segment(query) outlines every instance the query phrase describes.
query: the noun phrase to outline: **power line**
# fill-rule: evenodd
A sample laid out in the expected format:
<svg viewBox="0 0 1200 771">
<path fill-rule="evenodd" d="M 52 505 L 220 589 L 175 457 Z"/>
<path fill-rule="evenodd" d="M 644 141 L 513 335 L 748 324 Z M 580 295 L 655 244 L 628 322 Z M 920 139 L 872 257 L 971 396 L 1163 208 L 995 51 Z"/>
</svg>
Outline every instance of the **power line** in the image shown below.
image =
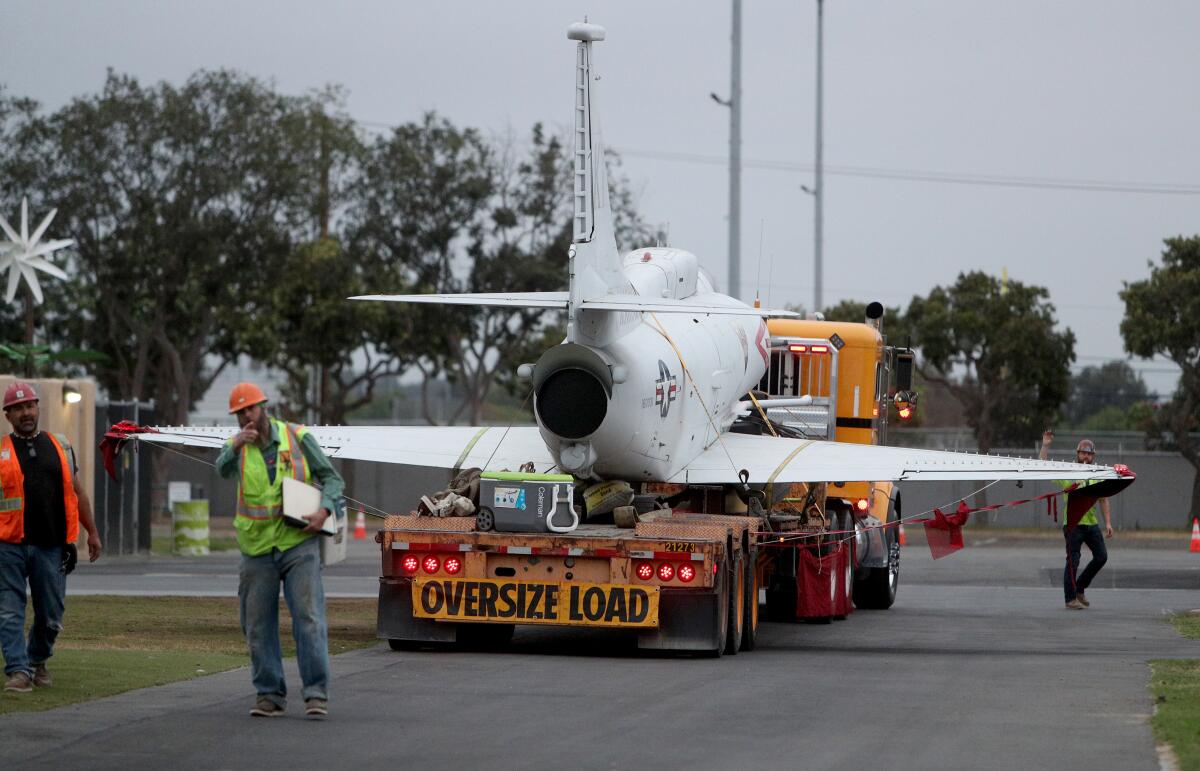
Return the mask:
<svg viewBox="0 0 1200 771">
<path fill-rule="evenodd" d="M 824 173 L 852 177 L 985 186 L 1044 189 L 1077 190 L 1092 192 L 1110 192 L 1177 195 L 1200 195 L 1200 186 L 1174 183 L 1148 183 L 1125 181 L 1072 179 L 968 173 L 956 173 L 870 167 L 824 165 Z M 717 156 L 661 151 L 652 151 L 629 148 L 612 148 L 622 156 L 711 165 L 723 165 L 725 160 Z M 743 159 L 743 166 L 768 170 L 794 172 L 814 172 L 814 165 L 796 162 Z"/>
</svg>

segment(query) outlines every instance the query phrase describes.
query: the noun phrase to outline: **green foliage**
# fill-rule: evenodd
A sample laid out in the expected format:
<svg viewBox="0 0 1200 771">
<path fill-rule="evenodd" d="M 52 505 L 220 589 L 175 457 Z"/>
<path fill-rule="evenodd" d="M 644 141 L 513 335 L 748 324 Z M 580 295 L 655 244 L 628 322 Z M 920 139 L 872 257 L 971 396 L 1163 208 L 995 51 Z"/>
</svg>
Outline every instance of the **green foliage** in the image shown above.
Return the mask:
<svg viewBox="0 0 1200 771">
<path fill-rule="evenodd" d="M 1193 483 L 1190 511 L 1200 510 L 1200 446 L 1193 434 L 1200 425 L 1200 236 L 1167 238 L 1160 265 L 1150 264 L 1150 278 L 1126 284 L 1120 295 L 1126 306 L 1120 328 L 1127 352 L 1140 357 L 1165 356 L 1180 367 L 1181 373 L 1176 391 L 1167 403 L 1161 405 L 1148 426 L 1148 443 L 1178 450 L 1198 471 Z"/>
<path fill-rule="evenodd" d="M 1143 380 L 1127 362 L 1118 360 L 1108 362 L 1099 367 L 1087 367 L 1071 377 L 1070 394 L 1064 413 L 1065 422 L 1071 426 L 1088 427 L 1089 419 L 1104 410 L 1107 416 L 1102 422 L 1112 423 L 1116 414 L 1125 415 L 1134 404 L 1147 400 L 1150 394 Z M 1099 425 L 1090 425 L 1094 429 L 1103 428 Z"/>
<path fill-rule="evenodd" d="M 1157 659 L 1150 662 L 1152 674 L 1150 688 L 1156 703 L 1156 709 L 1151 721 L 1156 739 L 1170 745 L 1179 761 L 1179 769 L 1200 769 L 1200 731 L 1196 730 L 1200 722 L 1200 660 L 1171 660 Z"/>
<path fill-rule="evenodd" d="M 1053 305 L 1048 302 L 1048 290 L 1010 280 L 1004 287 L 999 280 L 980 272 L 961 273 L 953 287 L 935 287 L 926 298 L 914 297 L 905 317 L 922 358 L 919 368 L 927 380 L 945 385 L 963 406 L 965 418 L 974 431 L 981 451 L 985 452 L 1000 443 L 1030 444 L 1049 424 L 1068 393 L 1069 365 L 1074 357 L 1074 334 L 1069 330 L 1057 332 Z M 954 373 L 961 373 L 961 380 L 951 379 Z"/>
<path fill-rule="evenodd" d="M 24 377 L 33 378 L 38 376 L 55 377 L 65 373 L 62 365 L 83 364 L 98 364 L 107 361 L 107 356 L 98 352 L 69 348 L 55 350 L 47 345 L 18 343 L 6 344 L 0 343 L 0 355 L 12 361 L 19 363 Z"/>
</svg>

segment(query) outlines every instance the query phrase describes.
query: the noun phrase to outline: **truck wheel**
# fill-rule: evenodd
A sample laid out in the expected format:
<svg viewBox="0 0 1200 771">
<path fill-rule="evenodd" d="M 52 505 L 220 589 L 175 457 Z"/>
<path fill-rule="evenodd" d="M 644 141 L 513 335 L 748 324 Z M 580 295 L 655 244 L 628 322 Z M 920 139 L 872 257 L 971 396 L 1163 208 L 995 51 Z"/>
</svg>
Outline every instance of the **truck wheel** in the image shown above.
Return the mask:
<svg viewBox="0 0 1200 771">
<path fill-rule="evenodd" d="M 505 647 L 512 639 L 516 625 L 510 624 L 476 623 L 457 624 L 456 635 L 456 645 L 468 650 L 493 650 Z"/>
<path fill-rule="evenodd" d="M 757 563 L 757 550 L 748 548 L 743 552 L 747 555 L 744 564 L 745 568 L 744 591 L 744 608 L 741 647 L 741 651 L 753 651 L 756 646 L 759 607 L 758 600 L 759 593 Z"/>
<path fill-rule="evenodd" d="M 736 655 L 741 648 L 746 609 L 745 602 L 745 573 L 742 559 L 732 559 L 727 561 L 728 567 L 728 601 L 729 611 L 727 615 L 727 627 L 724 651 L 725 655 Z"/>
<path fill-rule="evenodd" d="M 893 538 L 889 536 L 889 552 L 887 567 L 869 569 L 863 579 L 855 582 L 853 598 L 855 606 L 860 609 L 871 609 L 884 610 L 889 608 L 894 604 L 898 589 L 899 573 L 899 543 Z"/>
</svg>

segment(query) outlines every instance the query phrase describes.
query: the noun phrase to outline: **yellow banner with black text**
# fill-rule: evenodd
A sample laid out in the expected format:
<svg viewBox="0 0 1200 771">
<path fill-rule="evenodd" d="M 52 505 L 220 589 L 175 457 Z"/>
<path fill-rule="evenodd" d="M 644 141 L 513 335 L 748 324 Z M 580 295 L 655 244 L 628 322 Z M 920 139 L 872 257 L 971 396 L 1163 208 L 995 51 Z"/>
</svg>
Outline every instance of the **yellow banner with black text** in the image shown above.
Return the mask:
<svg viewBox="0 0 1200 771">
<path fill-rule="evenodd" d="M 658 627 L 659 588 L 654 586 L 634 586 L 569 582 L 534 582 L 498 579 L 460 579 L 416 578 L 412 586 L 413 616 L 448 621 L 502 622 L 615 627 Z"/>
</svg>

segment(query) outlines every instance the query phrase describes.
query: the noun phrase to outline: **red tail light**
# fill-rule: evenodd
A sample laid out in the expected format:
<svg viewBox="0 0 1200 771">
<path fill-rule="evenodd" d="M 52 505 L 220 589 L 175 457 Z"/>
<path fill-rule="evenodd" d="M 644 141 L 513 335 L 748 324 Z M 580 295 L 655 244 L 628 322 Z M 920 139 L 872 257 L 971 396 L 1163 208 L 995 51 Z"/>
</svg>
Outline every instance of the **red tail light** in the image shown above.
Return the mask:
<svg viewBox="0 0 1200 771">
<path fill-rule="evenodd" d="M 675 569 L 671 562 L 663 562 L 658 566 L 657 573 L 660 580 L 665 581 L 671 580 L 675 574 Z"/>
<path fill-rule="evenodd" d="M 808 351 L 808 345 L 793 344 L 795 345 L 789 345 L 789 350 L 794 353 L 804 353 Z"/>
<path fill-rule="evenodd" d="M 822 345 L 815 345 L 811 347 L 812 353 L 817 353 L 824 354 L 829 352 L 828 346 Z"/>
<path fill-rule="evenodd" d="M 655 573 L 653 565 L 648 562 L 638 562 L 635 568 L 635 573 L 638 578 L 645 581 L 649 581 L 654 577 Z"/>
<path fill-rule="evenodd" d="M 677 574 L 679 580 L 686 583 L 691 582 L 696 576 L 697 571 L 690 563 L 684 563 L 679 566 Z"/>
<path fill-rule="evenodd" d="M 869 509 L 870 505 L 868 499 L 864 498 L 857 500 L 855 505 L 859 512 L 865 512 Z"/>
<path fill-rule="evenodd" d="M 415 573 L 418 569 L 420 565 L 420 561 L 415 555 L 409 554 L 402 559 L 401 564 L 402 570 L 407 573 Z"/>
<path fill-rule="evenodd" d="M 462 562 L 460 558 L 452 556 L 445 559 L 443 566 L 446 573 L 453 575 L 459 573 L 462 568 Z"/>
<path fill-rule="evenodd" d="M 439 559 L 435 556 L 431 555 L 424 558 L 422 562 L 422 567 L 425 572 L 431 574 L 436 573 L 440 566 Z"/>
</svg>

